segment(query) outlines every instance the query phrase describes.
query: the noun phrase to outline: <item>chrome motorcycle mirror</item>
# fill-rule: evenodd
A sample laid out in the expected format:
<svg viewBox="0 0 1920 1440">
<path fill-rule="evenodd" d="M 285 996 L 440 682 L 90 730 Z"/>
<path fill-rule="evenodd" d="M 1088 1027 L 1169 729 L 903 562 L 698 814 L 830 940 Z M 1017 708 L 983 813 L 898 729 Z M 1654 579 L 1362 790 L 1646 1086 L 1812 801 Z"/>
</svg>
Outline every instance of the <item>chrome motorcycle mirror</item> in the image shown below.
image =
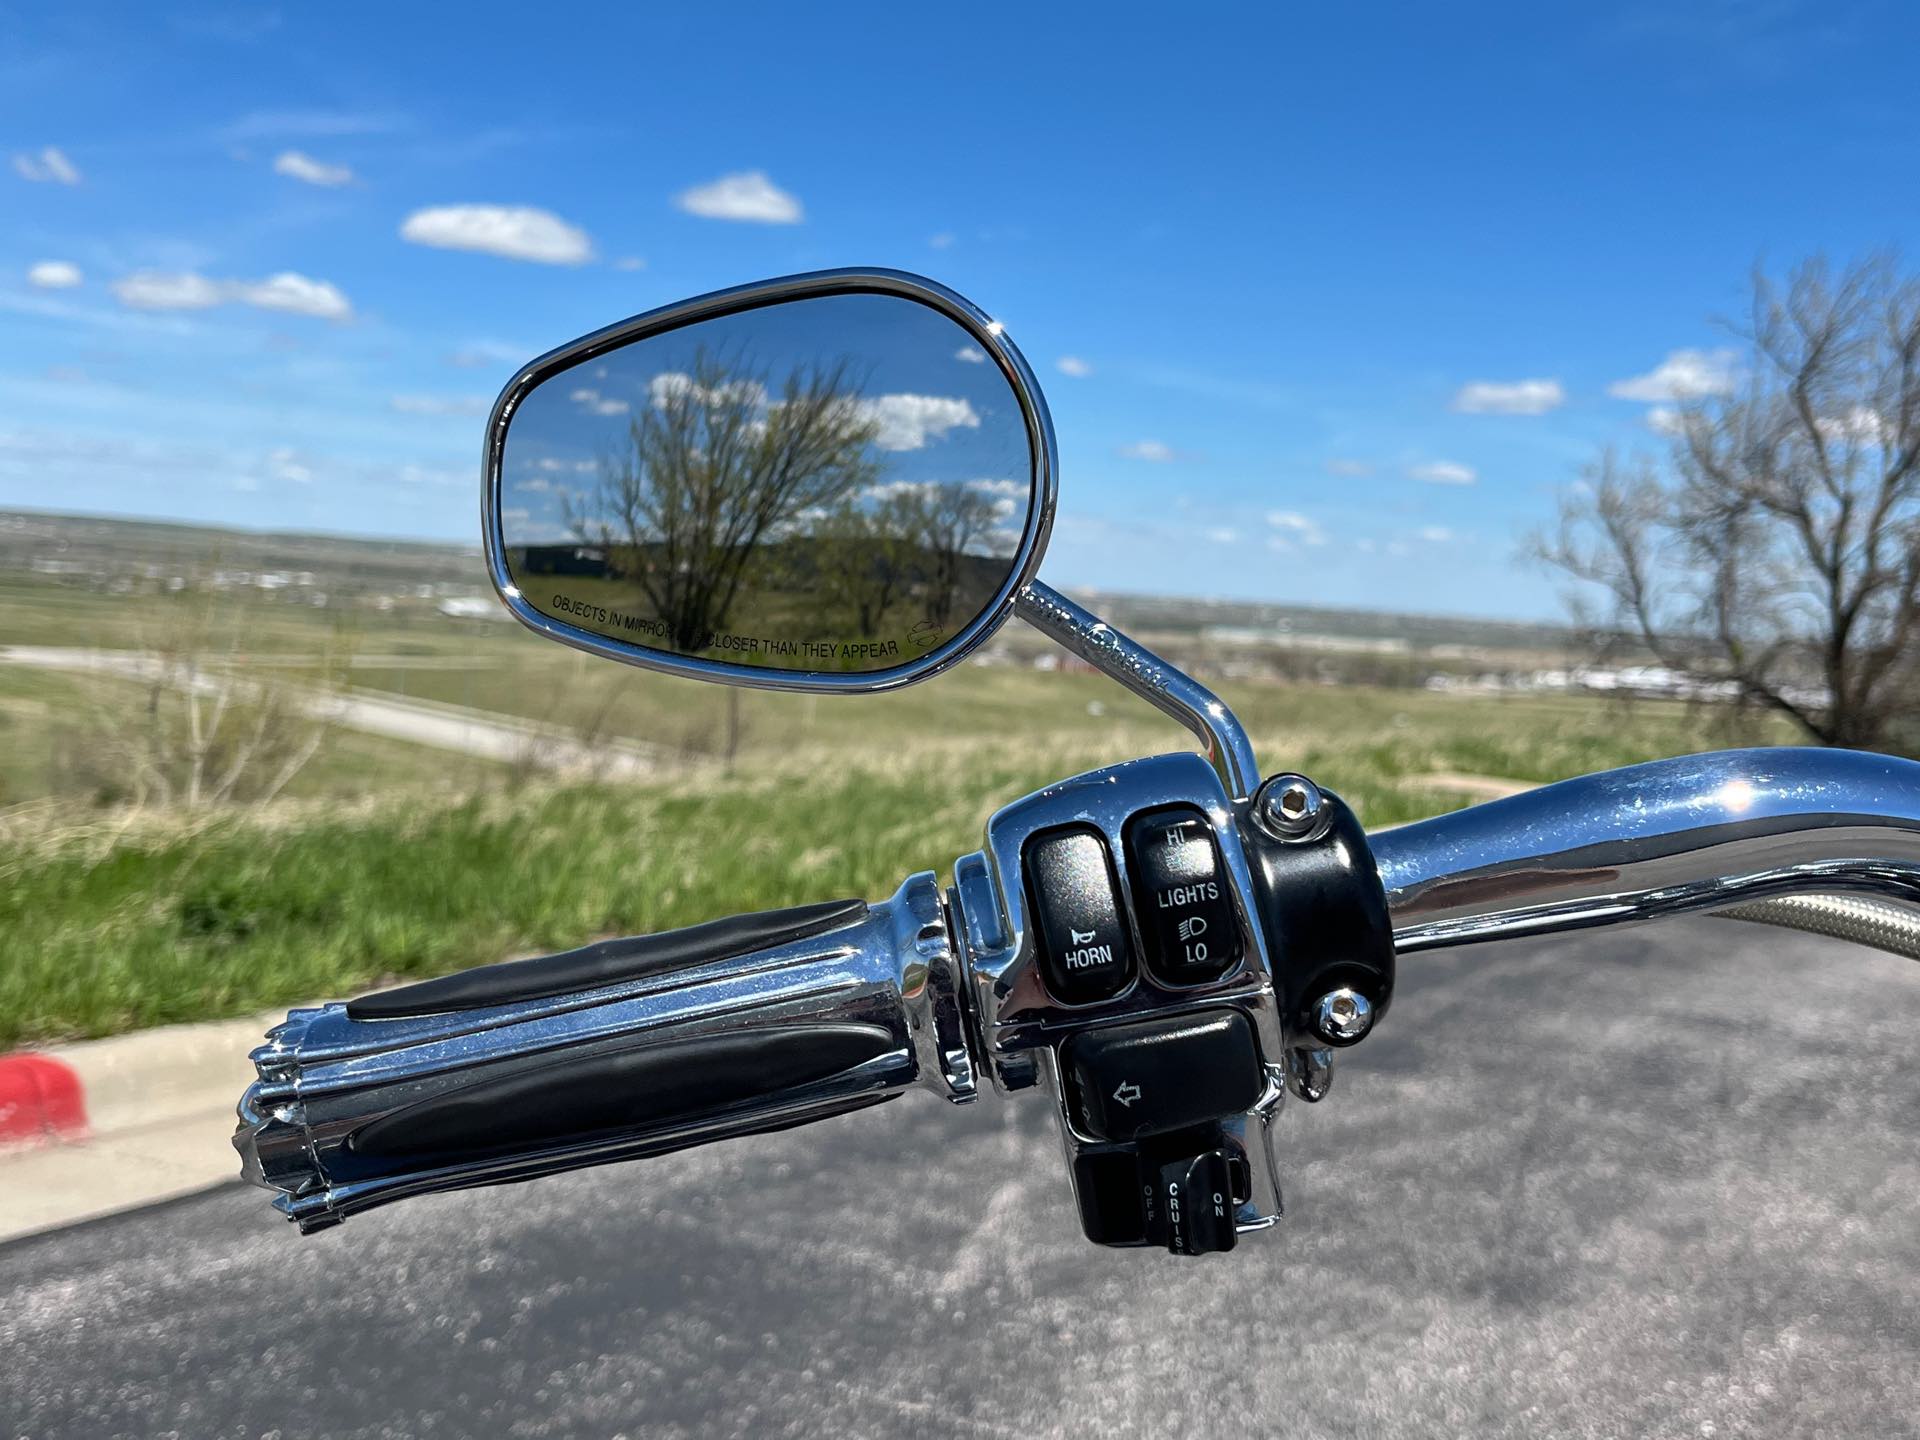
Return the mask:
<svg viewBox="0 0 1920 1440">
<path fill-rule="evenodd" d="M 1057 495 L 1055 439 L 1045 400 L 1029 366 L 1002 327 L 964 297 L 931 280 L 897 271 L 845 269 L 793 276 L 712 293 L 603 328 L 527 364 L 503 389 L 486 428 L 482 527 L 490 576 L 509 611 L 539 634 L 600 656 L 688 677 L 757 687 L 858 693 L 893 688 L 937 674 L 989 639 L 1012 612 L 1191 729 L 1231 798 L 1248 800 L 1260 777 L 1240 723 L 1212 692 L 1034 577 L 1050 532 Z"/>
<path fill-rule="evenodd" d="M 608 658 L 697 678 L 771 688 L 863 692 L 922 680 L 960 660 L 1001 626 L 1043 554 L 1055 501 L 1054 437 L 1043 398 L 1028 366 L 998 325 L 954 291 L 902 272 L 838 270 L 735 288 L 641 315 L 584 337 L 524 366 L 497 399 L 486 432 L 483 529 L 490 575 L 511 613 L 544 636 Z"/>
</svg>

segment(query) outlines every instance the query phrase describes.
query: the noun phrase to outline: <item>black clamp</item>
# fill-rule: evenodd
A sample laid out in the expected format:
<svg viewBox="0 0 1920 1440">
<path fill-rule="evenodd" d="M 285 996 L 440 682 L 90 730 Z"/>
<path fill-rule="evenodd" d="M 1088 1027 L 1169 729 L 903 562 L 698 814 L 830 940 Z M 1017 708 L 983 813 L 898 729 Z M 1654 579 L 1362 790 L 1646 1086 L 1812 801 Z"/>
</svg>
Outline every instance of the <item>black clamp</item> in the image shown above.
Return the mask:
<svg viewBox="0 0 1920 1440">
<path fill-rule="evenodd" d="M 1345 802 L 1299 775 L 1278 775 L 1263 784 L 1241 829 L 1254 887 L 1255 915 L 1263 929 L 1282 1021 L 1290 1039 L 1307 1046 L 1342 1046 L 1356 1043 L 1388 1009 L 1396 970 L 1392 928 L 1384 890 L 1362 825 Z"/>
</svg>

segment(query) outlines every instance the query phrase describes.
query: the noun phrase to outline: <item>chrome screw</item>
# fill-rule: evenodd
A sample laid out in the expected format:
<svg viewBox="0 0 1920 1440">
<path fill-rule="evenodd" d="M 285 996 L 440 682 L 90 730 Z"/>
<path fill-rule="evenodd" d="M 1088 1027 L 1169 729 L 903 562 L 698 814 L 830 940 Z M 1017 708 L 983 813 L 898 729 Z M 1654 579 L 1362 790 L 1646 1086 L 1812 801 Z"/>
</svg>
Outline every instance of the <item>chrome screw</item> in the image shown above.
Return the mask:
<svg viewBox="0 0 1920 1440">
<path fill-rule="evenodd" d="M 1253 812 L 1256 823 L 1271 837 L 1282 841 L 1303 839 L 1314 833 L 1321 821 L 1324 805 L 1321 793 L 1311 780 L 1299 774 L 1281 774 L 1270 778 L 1262 787 L 1256 798 Z"/>
<path fill-rule="evenodd" d="M 1314 1027 L 1322 1038 L 1335 1044 L 1349 1044 L 1359 1040 L 1369 1031 L 1373 1022 L 1373 1008 L 1367 997 L 1343 986 L 1324 995 L 1313 1006 Z"/>
</svg>

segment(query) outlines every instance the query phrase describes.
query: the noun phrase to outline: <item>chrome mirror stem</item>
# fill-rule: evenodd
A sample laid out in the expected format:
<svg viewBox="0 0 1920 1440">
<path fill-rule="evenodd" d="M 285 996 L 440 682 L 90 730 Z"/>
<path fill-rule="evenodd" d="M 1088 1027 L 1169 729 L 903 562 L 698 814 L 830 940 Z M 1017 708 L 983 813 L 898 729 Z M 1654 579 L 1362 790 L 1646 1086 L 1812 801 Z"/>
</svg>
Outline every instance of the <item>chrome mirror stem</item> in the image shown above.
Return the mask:
<svg viewBox="0 0 1920 1440">
<path fill-rule="evenodd" d="M 1202 743 L 1203 752 L 1220 777 L 1230 799 L 1238 802 L 1250 799 L 1261 780 L 1250 741 L 1234 713 L 1205 686 L 1037 578 L 1015 595 L 1014 612 L 1059 644 L 1190 729 Z"/>
</svg>

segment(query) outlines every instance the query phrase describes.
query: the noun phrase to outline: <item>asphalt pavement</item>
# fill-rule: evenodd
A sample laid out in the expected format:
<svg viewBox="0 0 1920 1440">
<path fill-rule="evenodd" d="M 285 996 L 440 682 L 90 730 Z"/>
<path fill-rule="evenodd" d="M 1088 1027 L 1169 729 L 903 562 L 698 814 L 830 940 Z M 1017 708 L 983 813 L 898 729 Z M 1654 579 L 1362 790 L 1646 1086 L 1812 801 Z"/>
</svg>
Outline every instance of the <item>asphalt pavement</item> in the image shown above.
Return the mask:
<svg viewBox="0 0 1920 1440">
<path fill-rule="evenodd" d="M 408 1202 L 303 1241 L 256 1192 L 235 1187 L 0 1247 L 0 1436 L 1022 1436 L 1916 1436 L 1920 1424 L 1920 966 L 1784 932 L 1702 921 L 1410 958 L 1381 1030 L 1345 1060 L 1330 1099 L 1284 1116 L 1288 1219 L 1231 1254 L 1194 1261 L 1089 1247 L 1079 1238 L 1049 1115 L 990 1097 L 963 1111 L 920 1096 L 818 1126 L 532 1184 Z"/>
</svg>

